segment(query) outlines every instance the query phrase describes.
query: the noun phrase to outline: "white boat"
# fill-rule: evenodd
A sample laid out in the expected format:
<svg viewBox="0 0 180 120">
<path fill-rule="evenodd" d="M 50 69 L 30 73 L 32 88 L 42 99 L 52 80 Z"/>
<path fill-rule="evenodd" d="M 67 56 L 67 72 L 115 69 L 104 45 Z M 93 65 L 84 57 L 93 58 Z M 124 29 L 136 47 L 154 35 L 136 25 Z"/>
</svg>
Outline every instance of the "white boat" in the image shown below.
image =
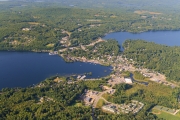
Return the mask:
<svg viewBox="0 0 180 120">
<path fill-rule="evenodd" d="M 52 52 L 50 52 L 49 55 L 55 55 L 59 53 L 56 51 Z"/>
<path fill-rule="evenodd" d="M 56 55 L 54 53 L 50 52 L 49 55 Z"/>
<path fill-rule="evenodd" d="M 80 79 L 82 80 L 83 79 L 87 76 L 85 75 L 83 75 Z"/>
</svg>

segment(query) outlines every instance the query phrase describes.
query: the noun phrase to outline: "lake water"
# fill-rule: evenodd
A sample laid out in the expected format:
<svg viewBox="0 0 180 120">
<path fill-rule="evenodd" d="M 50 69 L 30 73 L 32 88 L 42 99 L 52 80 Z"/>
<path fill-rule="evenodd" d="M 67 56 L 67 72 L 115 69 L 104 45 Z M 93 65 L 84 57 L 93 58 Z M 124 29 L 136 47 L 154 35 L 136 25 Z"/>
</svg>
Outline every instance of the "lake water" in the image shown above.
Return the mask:
<svg viewBox="0 0 180 120">
<path fill-rule="evenodd" d="M 121 46 L 123 42 L 128 39 L 134 39 L 132 40 L 138 39 L 142 39 L 148 41 L 154 42 L 158 44 L 161 44 L 169 46 L 180 46 L 180 31 L 159 31 L 155 32 L 145 32 L 136 34 L 125 32 L 119 32 L 107 34 L 103 39 L 116 39 L 119 43 Z"/>
<path fill-rule="evenodd" d="M 0 52 L 0 89 L 4 88 L 5 87 L 26 87 L 31 85 L 36 84 L 42 81 L 48 77 L 55 75 L 64 75 L 81 74 L 85 73 L 92 72 L 92 76 L 87 76 L 87 78 L 97 78 L 106 76 L 110 74 L 112 69 L 111 67 L 107 67 L 95 64 L 85 63 L 81 62 L 67 63 L 60 57 L 58 55 L 52 56 L 48 55 L 48 53 L 43 53 L 23 52 Z"/>
<path fill-rule="evenodd" d="M 87 78 L 94 78 L 103 77 L 110 74 L 111 72 L 111 67 L 107 67 L 99 65 L 94 65 L 94 64 L 78 62 L 72 63 L 66 63 L 61 57 L 57 56 L 49 56 L 48 53 L 16 52 L 0 52 L 0 89 L 6 87 L 24 87 L 29 86 L 33 84 L 36 84 L 48 77 L 55 75 L 64 75 L 81 74 L 85 73 L 92 72 L 92 76 L 87 76 Z M 119 42 L 120 46 L 126 39 L 142 39 L 160 44 L 171 46 L 180 46 L 180 31 L 159 31 L 157 32 L 147 32 L 136 34 L 125 32 L 121 32 L 111 33 L 105 36 L 104 39 L 115 39 Z"/>
</svg>

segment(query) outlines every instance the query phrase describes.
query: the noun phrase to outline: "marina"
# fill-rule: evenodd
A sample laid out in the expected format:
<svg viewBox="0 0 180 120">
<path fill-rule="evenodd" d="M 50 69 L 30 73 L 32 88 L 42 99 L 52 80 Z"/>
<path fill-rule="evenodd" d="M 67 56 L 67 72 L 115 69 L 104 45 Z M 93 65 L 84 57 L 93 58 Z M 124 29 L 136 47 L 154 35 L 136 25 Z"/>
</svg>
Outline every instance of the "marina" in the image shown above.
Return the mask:
<svg viewBox="0 0 180 120">
<path fill-rule="evenodd" d="M 52 51 L 54 52 L 50 52 L 49 55 L 57 55 L 58 53 L 58 51 Z"/>
</svg>

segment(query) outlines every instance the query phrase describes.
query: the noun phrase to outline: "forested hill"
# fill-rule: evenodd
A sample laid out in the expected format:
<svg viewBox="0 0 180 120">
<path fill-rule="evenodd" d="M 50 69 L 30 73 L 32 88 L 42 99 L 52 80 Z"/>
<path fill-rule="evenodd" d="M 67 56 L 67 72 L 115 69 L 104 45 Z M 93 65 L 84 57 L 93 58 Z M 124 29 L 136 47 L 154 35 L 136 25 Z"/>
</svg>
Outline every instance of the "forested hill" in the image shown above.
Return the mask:
<svg viewBox="0 0 180 120">
<path fill-rule="evenodd" d="M 180 18 L 177 14 L 175 16 L 158 13 L 154 13 L 146 11 L 136 11 L 136 13 L 124 10 L 117 12 L 99 10 L 95 10 L 74 8 L 63 8 L 51 6 L 43 8 L 39 8 L 31 6 L 26 7 L 22 6 L 17 7 L 13 7 L 6 10 L 0 11 L 0 50 L 24 50 L 30 51 L 53 50 L 58 50 L 66 47 L 61 43 L 63 43 L 62 38 L 67 37 L 69 38 L 69 42 L 68 46 L 78 46 L 81 44 L 85 45 L 89 44 L 93 41 L 101 37 L 106 33 L 118 31 L 126 31 L 135 33 L 145 31 L 168 30 L 180 30 Z M 3 6 L 4 2 L 0 5 Z"/>
<path fill-rule="evenodd" d="M 152 69 L 158 72 L 165 74 L 168 80 L 172 80 L 179 81 L 180 79 L 180 73 L 179 75 L 180 67 L 180 47 L 174 46 L 176 47 L 171 47 L 163 45 L 156 44 L 152 42 L 149 42 L 141 40 L 126 40 L 123 45 L 125 49 L 124 53 L 125 55 L 128 59 L 132 59 L 138 63 L 134 64 L 138 67 L 138 66 L 142 66 L 147 68 Z"/>
<path fill-rule="evenodd" d="M 44 119 L 62 120 L 83 119 L 86 120 L 91 118 L 91 109 L 88 107 L 82 107 L 84 106 L 79 107 L 72 105 L 82 93 L 84 91 L 85 87 L 84 85 L 79 83 L 77 84 L 67 84 L 67 82 L 62 82 L 58 84 L 53 83 L 53 81 L 47 80 L 39 84 L 39 85 L 27 88 L 17 88 L 13 89 L 9 88 L 5 88 L 1 91 L 0 96 L 0 119 L 3 120 L 30 120 L 28 119 L 35 120 L 37 119 L 46 120 Z"/>
<path fill-rule="evenodd" d="M 130 10 L 138 9 L 155 10 L 162 10 L 160 11 L 168 10 L 172 11 L 179 10 L 179 8 L 180 2 L 176 0 L 170 0 L 172 1 L 166 0 L 90 0 L 86 1 L 80 0 L 12 0 L 14 1 L 18 1 L 22 3 L 38 3 L 43 4 L 47 3 L 50 4 L 54 3 L 58 5 L 65 6 L 73 7 L 90 8 L 107 9 L 113 9 L 113 10 L 122 8 L 126 8 Z"/>
<path fill-rule="evenodd" d="M 92 108 L 89 106 L 85 106 L 84 102 L 80 99 L 85 90 L 86 89 L 103 90 L 98 86 L 106 83 L 107 82 L 102 80 L 94 81 L 82 81 L 73 83 L 69 83 L 65 80 L 60 80 L 60 82 L 55 81 L 56 77 L 52 77 L 34 86 L 29 87 L 25 88 L 5 88 L 0 91 L 0 119 L 3 120 L 93 120 Z M 104 113 L 101 109 L 95 108 L 94 111 L 94 118 L 97 120 L 137 120 L 138 117 L 147 119 L 156 118 L 156 116 L 152 114 L 148 114 L 143 110 L 140 115 L 135 116 L 132 114 L 110 114 Z M 165 100 L 162 100 L 163 102 L 167 100 L 165 97 Z M 117 91 L 120 93 L 122 92 Z M 172 101 L 175 99 L 171 100 Z"/>
</svg>

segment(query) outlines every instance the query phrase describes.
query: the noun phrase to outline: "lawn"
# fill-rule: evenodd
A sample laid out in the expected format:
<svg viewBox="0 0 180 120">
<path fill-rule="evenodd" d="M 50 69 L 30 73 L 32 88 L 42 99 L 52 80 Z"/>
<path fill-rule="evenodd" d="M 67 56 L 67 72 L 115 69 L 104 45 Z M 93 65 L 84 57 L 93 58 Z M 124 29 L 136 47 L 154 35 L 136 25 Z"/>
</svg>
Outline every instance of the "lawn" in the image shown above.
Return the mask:
<svg viewBox="0 0 180 120">
<path fill-rule="evenodd" d="M 180 116 L 178 115 L 173 115 L 159 110 L 153 108 L 152 111 L 152 113 L 157 115 L 159 119 L 160 118 L 164 118 L 166 120 L 180 120 Z"/>
<path fill-rule="evenodd" d="M 54 44 L 47 44 L 49 45 L 45 45 L 48 47 L 54 47 Z"/>
<path fill-rule="evenodd" d="M 97 108 L 101 108 L 104 104 L 105 103 L 103 99 L 99 99 L 99 100 L 96 106 Z"/>
<path fill-rule="evenodd" d="M 162 96 L 167 97 L 171 96 L 173 91 L 174 90 L 169 87 L 164 85 L 163 85 L 151 82 L 150 81 L 148 86 L 138 84 L 134 84 L 132 88 L 127 90 L 126 89 L 126 94 L 128 95 L 132 95 L 130 94 L 134 93 L 140 89 L 144 90 L 144 93 L 150 93 L 153 94 L 154 97 Z M 147 96 L 146 95 L 147 99 L 149 96 L 146 94 Z"/>
<path fill-rule="evenodd" d="M 83 107 L 82 103 L 75 103 L 74 106 L 77 107 Z"/>
</svg>

